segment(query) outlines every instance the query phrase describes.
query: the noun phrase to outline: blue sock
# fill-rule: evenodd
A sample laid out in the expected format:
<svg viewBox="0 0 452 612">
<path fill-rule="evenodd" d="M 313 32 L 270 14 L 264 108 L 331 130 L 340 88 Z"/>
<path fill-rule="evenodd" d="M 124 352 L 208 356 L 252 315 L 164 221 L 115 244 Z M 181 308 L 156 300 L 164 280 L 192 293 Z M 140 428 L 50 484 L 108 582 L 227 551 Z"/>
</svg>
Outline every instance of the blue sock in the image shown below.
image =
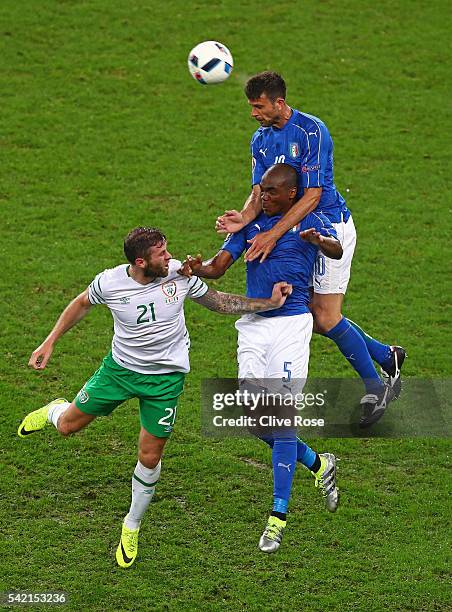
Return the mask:
<svg viewBox="0 0 452 612">
<path fill-rule="evenodd" d="M 384 344 L 367 334 L 360 326 L 350 319 L 347 319 L 350 324 L 356 329 L 363 339 L 373 360 L 383 367 L 390 364 L 392 361 L 392 355 L 390 345 Z"/>
<path fill-rule="evenodd" d="M 297 461 L 300 462 L 310 470 L 313 465 L 316 458 L 316 452 L 314 451 L 301 440 L 302 439 L 297 438 Z"/>
<path fill-rule="evenodd" d="M 272 459 L 274 479 L 274 498 L 273 511 L 285 513 L 287 510 L 297 459 L 297 440 L 295 435 L 274 434 L 274 440 L 272 454 Z"/>
<path fill-rule="evenodd" d="M 297 438 L 297 462 L 300 462 L 310 470 L 313 465 L 316 458 L 316 452 L 314 451 L 304 442 L 301 439 Z M 274 444 L 274 440 L 273 436 L 269 435 L 270 436 L 261 436 L 260 439 L 266 443 L 273 449 Z"/>
<path fill-rule="evenodd" d="M 381 390 L 383 383 L 379 375 L 376 370 L 364 340 L 355 328 L 350 324 L 346 318 L 342 317 L 339 323 L 323 335 L 334 341 L 339 349 L 362 379 L 368 393 L 375 393 Z"/>
</svg>

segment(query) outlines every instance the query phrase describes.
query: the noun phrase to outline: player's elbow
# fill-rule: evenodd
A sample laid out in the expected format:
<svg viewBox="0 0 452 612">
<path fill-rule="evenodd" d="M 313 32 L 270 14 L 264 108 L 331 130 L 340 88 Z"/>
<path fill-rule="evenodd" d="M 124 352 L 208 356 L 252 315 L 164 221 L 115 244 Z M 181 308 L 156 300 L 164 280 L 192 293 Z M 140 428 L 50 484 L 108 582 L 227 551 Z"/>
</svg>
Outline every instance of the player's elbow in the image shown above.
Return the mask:
<svg viewBox="0 0 452 612">
<path fill-rule="evenodd" d="M 313 201 L 315 204 L 316 207 L 320 202 L 322 191 L 322 189 L 317 189 L 313 195 Z"/>
<path fill-rule="evenodd" d="M 342 258 L 343 254 L 343 249 L 340 243 L 337 243 L 337 245 L 334 245 L 333 253 L 329 256 L 333 259 L 334 259 L 338 260 Z"/>
<path fill-rule="evenodd" d="M 92 305 L 90 301 L 89 300 L 88 293 L 88 289 L 86 289 L 74 299 L 74 303 L 75 301 L 81 309 L 88 310 L 90 309 Z"/>
</svg>

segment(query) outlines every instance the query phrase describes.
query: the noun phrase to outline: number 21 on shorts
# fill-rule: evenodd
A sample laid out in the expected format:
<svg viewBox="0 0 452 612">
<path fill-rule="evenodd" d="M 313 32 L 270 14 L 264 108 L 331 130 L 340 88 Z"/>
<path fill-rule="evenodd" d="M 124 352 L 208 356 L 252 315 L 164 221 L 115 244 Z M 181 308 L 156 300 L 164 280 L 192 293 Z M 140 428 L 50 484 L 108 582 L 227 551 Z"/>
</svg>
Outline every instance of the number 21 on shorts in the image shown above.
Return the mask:
<svg viewBox="0 0 452 612">
<path fill-rule="evenodd" d="M 175 422 L 176 416 L 177 406 L 173 407 L 168 407 L 164 408 L 166 415 L 159 419 L 158 424 L 167 427 L 173 427 Z"/>
</svg>

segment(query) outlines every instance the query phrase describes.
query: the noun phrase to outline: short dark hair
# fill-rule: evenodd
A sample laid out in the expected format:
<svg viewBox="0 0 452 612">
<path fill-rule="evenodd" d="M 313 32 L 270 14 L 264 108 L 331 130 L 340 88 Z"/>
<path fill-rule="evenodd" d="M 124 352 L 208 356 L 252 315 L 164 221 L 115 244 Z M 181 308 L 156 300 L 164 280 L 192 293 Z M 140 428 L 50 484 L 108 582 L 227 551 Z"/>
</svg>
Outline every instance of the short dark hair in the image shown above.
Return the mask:
<svg viewBox="0 0 452 612">
<path fill-rule="evenodd" d="M 166 241 L 166 237 L 159 229 L 151 227 L 137 227 L 129 232 L 124 241 L 124 253 L 127 259 L 131 264 L 135 264 L 135 260 L 139 257 L 144 258 L 147 254 L 150 247 L 162 244 Z"/>
<path fill-rule="evenodd" d="M 273 102 L 278 98 L 286 98 L 286 85 L 282 76 L 275 72 L 266 71 L 249 78 L 245 86 L 245 94 L 249 100 L 257 100 L 261 95 L 266 94 L 269 99 Z"/>
<path fill-rule="evenodd" d="M 294 167 L 288 164 L 282 163 L 278 163 L 271 166 L 265 173 L 270 175 L 274 174 L 281 181 L 287 189 L 298 188 L 298 176 L 297 172 Z"/>
</svg>

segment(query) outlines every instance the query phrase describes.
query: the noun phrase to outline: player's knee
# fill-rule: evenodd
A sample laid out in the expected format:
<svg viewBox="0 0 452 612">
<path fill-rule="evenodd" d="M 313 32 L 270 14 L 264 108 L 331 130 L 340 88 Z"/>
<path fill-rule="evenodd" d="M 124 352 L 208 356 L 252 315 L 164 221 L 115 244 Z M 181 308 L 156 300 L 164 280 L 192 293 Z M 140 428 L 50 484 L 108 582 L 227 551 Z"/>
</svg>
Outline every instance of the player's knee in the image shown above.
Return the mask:
<svg viewBox="0 0 452 612">
<path fill-rule="evenodd" d="M 158 464 L 161 458 L 161 452 L 159 448 L 159 450 L 153 449 L 140 449 L 138 455 L 139 461 L 146 467 L 151 469 L 155 468 Z"/>
<path fill-rule="evenodd" d="M 325 316 L 319 316 L 314 319 L 315 322 L 314 327 L 314 332 L 320 334 L 324 334 L 328 332 L 333 326 L 334 328 L 334 324 L 332 324 L 331 319 Z"/>
<path fill-rule="evenodd" d="M 313 315 L 314 319 L 314 332 L 316 333 L 323 334 L 329 331 L 340 321 L 341 317 L 340 313 L 333 312 L 329 309 L 325 308 L 318 304 L 311 305 L 311 311 Z"/>
</svg>

